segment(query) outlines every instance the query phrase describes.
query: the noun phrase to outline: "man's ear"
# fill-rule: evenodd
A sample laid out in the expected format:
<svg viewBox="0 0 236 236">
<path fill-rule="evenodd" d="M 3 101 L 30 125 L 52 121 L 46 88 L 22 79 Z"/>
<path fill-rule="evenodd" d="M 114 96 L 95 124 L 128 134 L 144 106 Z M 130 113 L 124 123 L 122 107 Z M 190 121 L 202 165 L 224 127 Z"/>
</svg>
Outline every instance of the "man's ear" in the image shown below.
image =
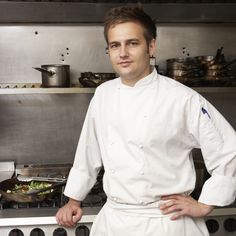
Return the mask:
<svg viewBox="0 0 236 236">
<path fill-rule="evenodd" d="M 149 44 L 149 54 L 150 56 L 154 56 L 154 55 L 156 51 L 156 43 L 157 45 L 156 39 L 152 39 Z"/>
</svg>

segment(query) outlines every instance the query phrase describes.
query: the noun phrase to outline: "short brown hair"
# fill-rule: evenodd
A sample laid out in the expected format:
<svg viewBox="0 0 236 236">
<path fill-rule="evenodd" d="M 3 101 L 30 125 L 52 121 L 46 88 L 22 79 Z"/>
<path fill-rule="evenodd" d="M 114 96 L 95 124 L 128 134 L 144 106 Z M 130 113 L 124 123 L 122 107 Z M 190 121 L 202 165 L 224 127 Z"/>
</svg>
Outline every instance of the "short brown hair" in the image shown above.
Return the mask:
<svg viewBox="0 0 236 236">
<path fill-rule="evenodd" d="M 151 40 L 156 38 L 156 27 L 155 23 L 148 14 L 146 14 L 143 10 L 141 6 L 121 6 L 119 7 L 115 7 L 111 9 L 107 12 L 105 16 L 104 27 L 104 34 L 106 42 L 108 43 L 108 31 L 111 27 L 121 23 L 130 22 L 136 22 L 142 25 L 144 29 L 144 36 L 148 44 Z"/>
</svg>

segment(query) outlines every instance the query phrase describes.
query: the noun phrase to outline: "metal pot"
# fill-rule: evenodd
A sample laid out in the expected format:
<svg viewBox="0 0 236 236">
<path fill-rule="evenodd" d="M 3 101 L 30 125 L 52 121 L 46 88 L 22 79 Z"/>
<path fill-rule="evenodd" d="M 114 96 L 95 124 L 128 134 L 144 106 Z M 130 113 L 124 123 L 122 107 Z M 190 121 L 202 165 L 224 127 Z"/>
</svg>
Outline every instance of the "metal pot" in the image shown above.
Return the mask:
<svg viewBox="0 0 236 236">
<path fill-rule="evenodd" d="M 52 65 L 41 65 L 41 68 L 37 67 L 32 67 L 35 69 L 41 72 L 42 72 L 42 86 L 47 88 L 52 87 L 70 87 L 70 66 L 68 65 L 54 64 L 50 64 Z"/>
<path fill-rule="evenodd" d="M 38 202 L 42 201 L 47 197 L 54 194 L 58 189 L 61 186 L 65 185 L 67 181 L 59 183 L 51 182 L 47 182 L 52 184 L 50 188 L 48 188 L 53 190 L 54 191 L 47 193 L 33 193 L 29 194 L 19 193 L 8 193 L 7 190 L 11 190 L 14 189 L 16 184 L 29 184 L 29 182 L 24 181 L 20 181 L 16 178 L 13 178 L 2 181 L 0 184 L 0 194 L 5 198 L 10 201 L 21 202 Z"/>
<path fill-rule="evenodd" d="M 85 73 L 81 73 L 81 77 L 79 78 L 79 82 L 85 87 L 94 87 L 94 88 L 107 81 L 116 78 L 116 74 L 114 73 L 100 73 L 84 72 Z"/>
</svg>

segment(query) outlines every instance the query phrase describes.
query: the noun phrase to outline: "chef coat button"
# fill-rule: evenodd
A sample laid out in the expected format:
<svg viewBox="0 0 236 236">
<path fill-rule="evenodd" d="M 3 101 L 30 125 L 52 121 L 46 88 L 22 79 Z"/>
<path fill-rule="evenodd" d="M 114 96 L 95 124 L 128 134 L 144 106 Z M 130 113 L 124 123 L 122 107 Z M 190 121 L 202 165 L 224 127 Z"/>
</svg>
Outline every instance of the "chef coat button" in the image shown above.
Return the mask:
<svg viewBox="0 0 236 236">
<path fill-rule="evenodd" d="M 142 149 L 145 147 L 143 145 L 139 145 L 139 148 Z"/>
<path fill-rule="evenodd" d="M 144 171 L 142 169 L 140 172 L 140 175 L 144 175 Z"/>
<path fill-rule="evenodd" d="M 112 141 L 111 143 L 110 141 L 110 146 L 114 145 L 114 141 Z"/>
<path fill-rule="evenodd" d="M 112 168 L 111 173 L 114 174 L 115 172 L 114 168 L 113 170 Z"/>
<path fill-rule="evenodd" d="M 141 200 L 138 202 L 143 205 L 145 203 Z"/>
<path fill-rule="evenodd" d="M 112 198 L 114 199 L 112 200 L 117 201 L 117 198 L 115 197 Z"/>
</svg>

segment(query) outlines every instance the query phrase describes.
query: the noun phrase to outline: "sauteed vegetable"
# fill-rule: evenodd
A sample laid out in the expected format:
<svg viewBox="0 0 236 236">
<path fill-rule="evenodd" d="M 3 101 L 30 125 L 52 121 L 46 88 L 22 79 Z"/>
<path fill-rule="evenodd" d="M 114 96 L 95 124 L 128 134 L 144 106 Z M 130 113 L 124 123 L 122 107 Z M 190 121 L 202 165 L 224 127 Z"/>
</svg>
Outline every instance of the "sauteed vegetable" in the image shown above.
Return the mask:
<svg viewBox="0 0 236 236">
<path fill-rule="evenodd" d="M 31 190 L 37 190 L 49 187 L 53 186 L 52 185 L 52 184 L 47 182 L 31 181 L 30 183 L 26 184 L 15 184 L 15 187 L 13 189 L 5 191 L 8 193 L 24 193 L 22 194 L 26 193 Z M 48 190 L 44 192 L 38 193 L 41 194 L 49 193 L 53 190 L 51 189 L 49 190 Z"/>
</svg>

